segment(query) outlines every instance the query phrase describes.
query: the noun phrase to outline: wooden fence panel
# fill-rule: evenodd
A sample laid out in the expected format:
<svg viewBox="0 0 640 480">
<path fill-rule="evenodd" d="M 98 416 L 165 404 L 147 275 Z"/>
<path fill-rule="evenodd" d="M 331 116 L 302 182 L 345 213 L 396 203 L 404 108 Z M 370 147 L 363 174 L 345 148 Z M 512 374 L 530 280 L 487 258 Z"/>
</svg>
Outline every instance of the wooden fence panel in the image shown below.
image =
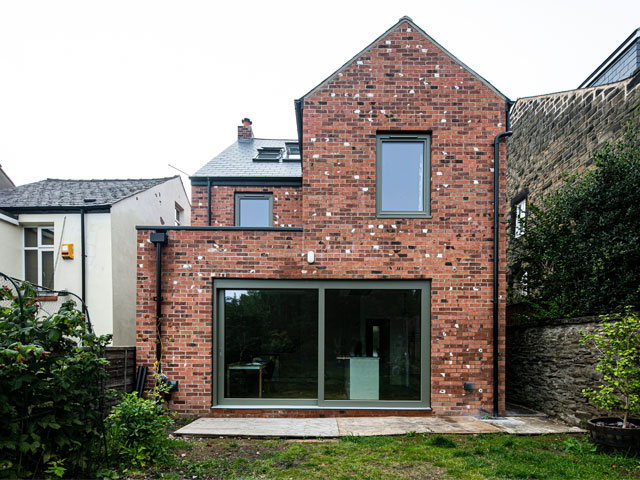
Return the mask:
<svg viewBox="0 0 640 480">
<path fill-rule="evenodd" d="M 129 393 L 134 390 L 136 381 L 136 351 L 135 347 L 107 347 L 105 357 L 110 361 L 107 370 L 109 378 L 106 384 L 106 388 L 115 390 L 122 393 Z"/>
</svg>

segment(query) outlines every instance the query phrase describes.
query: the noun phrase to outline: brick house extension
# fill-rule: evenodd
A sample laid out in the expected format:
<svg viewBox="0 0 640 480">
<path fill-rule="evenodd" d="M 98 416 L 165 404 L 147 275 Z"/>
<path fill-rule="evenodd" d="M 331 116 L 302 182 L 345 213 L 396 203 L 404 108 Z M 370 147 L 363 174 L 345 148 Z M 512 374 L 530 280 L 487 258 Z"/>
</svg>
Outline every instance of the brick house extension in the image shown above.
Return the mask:
<svg viewBox="0 0 640 480">
<path fill-rule="evenodd" d="M 138 365 L 153 366 L 160 337 L 162 372 L 180 384 L 170 403 L 175 410 L 193 415 L 332 416 L 422 414 L 477 414 L 494 411 L 494 372 L 499 370 L 499 392 L 504 392 L 504 251 L 500 247 L 499 288 L 494 302 L 494 141 L 507 128 L 506 97 L 433 40 L 406 16 L 296 103 L 298 138 L 289 140 L 254 139 L 250 120 L 238 128 L 238 140 L 192 176 L 192 227 L 138 227 Z M 504 196 L 500 193 L 500 245 L 504 245 Z M 497 396 L 497 413 L 504 413 L 504 396 Z M 494 303 L 497 311 L 498 338 L 494 341 Z M 494 347 L 496 340 L 500 357 L 494 371 Z M 504 193 L 504 175 L 499 175 L 500 191 Z"/>
</svg>

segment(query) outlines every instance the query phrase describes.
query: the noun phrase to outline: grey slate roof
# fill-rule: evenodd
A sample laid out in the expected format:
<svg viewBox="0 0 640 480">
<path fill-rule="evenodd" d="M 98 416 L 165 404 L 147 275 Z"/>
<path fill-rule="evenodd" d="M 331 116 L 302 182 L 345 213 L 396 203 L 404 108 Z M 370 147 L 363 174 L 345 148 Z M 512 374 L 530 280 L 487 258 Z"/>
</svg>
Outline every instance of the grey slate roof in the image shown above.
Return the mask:
<svg viewBox="0 0 640 480">
<path fill-rule="evenodd" d="M 257 154 L 259 147 L 285 147 L 285 143 L 297 143 L 297 140 L 271 139 L 261 139 L 255 138 L 251 141 L 237 141 L 222 152 L 197 171 L 192 177 L 227 177 L 234 178 L 243 177 L 266 178 L 276 177 L 281 178 L 302 177 L 301 162 L 289 162 L 285 161 L 273 162 L 254 162 L 253 159 Z"/>
<path fill-rule="evenodd" d="M 82 180 L 49 179 L 8 189 L 0 190 L 0 208 L 41 207 L 76 207 L 101 205 L 108 206 L 133 195 L 177 177 L 165 177 L 167 178 L 143 179 Z M 84 202 L 88 198 L 96 200 L 90 203 Z"/>
</svg>

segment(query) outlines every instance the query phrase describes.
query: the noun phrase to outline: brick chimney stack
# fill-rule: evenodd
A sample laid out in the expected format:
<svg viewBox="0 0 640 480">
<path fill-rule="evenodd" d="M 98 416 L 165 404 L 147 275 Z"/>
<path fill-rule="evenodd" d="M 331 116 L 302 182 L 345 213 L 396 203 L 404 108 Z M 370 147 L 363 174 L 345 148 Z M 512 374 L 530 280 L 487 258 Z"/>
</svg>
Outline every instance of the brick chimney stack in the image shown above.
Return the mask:
<svg viewBox="0 0 640 480">
<path fill-rule="evenodd" d="M 252 123 L 249 118 L 242 118 L 242 125 L 238 126 L 238 141 L 244 142 L 253 141 Z"/>
</svg>

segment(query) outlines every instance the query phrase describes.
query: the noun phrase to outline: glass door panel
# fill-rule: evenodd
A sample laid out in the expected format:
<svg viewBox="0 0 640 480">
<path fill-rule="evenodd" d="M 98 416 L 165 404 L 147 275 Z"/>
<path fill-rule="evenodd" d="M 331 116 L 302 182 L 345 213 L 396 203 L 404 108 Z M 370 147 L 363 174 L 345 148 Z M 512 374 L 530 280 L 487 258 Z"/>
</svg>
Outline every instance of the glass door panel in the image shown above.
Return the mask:
<svg viewBox="0 0 640 480">
<path fill-rule="evenodd" d="M 393 401 L 412 401 L 421 400 L 421 289 L 332 289 L 326 288 L 325 293 L 325 363 L 324 388 L 326 400 L 345 400 L 368 401 L 384 400 Z"/>
<path fill-rule="evenodd" d="M 226 289 L 223 294 L 224 350 L 224 398 L 245 399 L 317 399 L 318 392 L 318 291 L 314 289 Z"/>
</svg>

